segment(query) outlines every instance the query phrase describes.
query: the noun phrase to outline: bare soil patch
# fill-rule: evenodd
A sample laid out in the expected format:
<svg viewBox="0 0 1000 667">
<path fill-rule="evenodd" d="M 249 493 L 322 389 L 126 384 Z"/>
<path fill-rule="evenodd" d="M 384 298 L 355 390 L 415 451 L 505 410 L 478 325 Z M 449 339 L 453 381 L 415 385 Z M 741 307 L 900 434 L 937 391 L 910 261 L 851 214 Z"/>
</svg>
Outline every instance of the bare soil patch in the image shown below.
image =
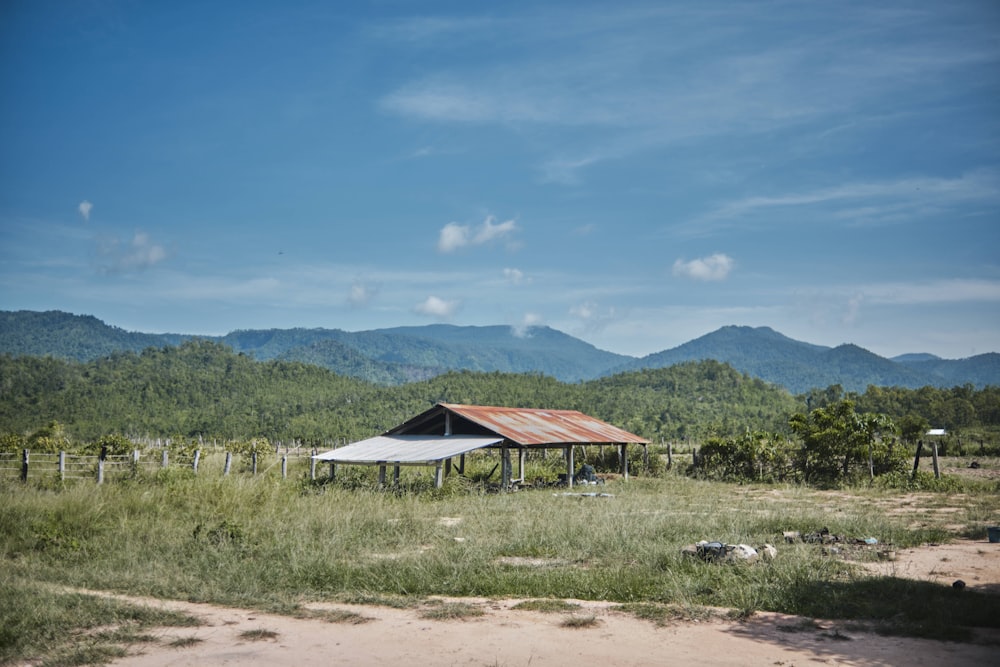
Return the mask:
<svg viewBox="0 0 1000 667">
<path fill-rule="evenodd" d="M 204 604 L 126 597 L 127 600 L 178 610 L 201 617 L 205 624 L 199 627 L 162 629 L 157 646 L 144 645 L 113 664 L 130 667 L 358 665 L 407 665 L 534 666 L 625 665 L 637 667 L 670 664 L 766 667 L 817 664 L 871 666 L 908 665 L 926 667 L 995 664 L 1000 632 L 983 632 L 974 644 L 881 636 L 845 622 L 815 621 L 774 613 L 759 613 L 744 621 L 716 619 L 659 626 L 622 612 L 615 603 L 575 601 L 572 613 L 551 613 L 517 607 L 519 600 L 464 599 L 443 601 L 478 607 L 483 613 L 450 620 L 428 619 L 420 610 L 344 604 L 309 605 L 318 618 L 295 618 Z M 947 584 L 962 578 L 968 589 L 1000 595 L 1000 544 L 966 540 L 897 552 L 897 560 L 866 564 L 875 575 L 904 577 Z M 341 623 L 324 621 L 321 611 L 329 618 L 365 617 L 366 623 Z M 587 623 L 574 623 L 572 619 L 587 618 Z"/>
</svg>

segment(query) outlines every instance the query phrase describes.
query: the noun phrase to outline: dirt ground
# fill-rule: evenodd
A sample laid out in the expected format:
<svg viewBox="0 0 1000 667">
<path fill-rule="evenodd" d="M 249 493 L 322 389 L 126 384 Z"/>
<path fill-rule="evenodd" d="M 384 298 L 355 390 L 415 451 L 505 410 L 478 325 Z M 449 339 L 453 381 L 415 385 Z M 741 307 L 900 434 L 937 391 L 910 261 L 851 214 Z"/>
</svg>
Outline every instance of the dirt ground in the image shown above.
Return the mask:
<svg viewBox="0 0 1000 667">
<path fill-rule="evenodd" d="M 827 665 L 942 667 L 997 664 L 1000 632 L 983 632 L 975 643 L 955 643 L 881 636 L 848 628 L 845 624 L 827 621 L 814 623 L 781 614 L 759 613 L 744 622 L 719 620 L 681 623 L 661 627 L 615 610 L 612 603 L 577 602 L 581 607 L 571 613 L 548 613 L 511 609 L 518 601 L 471 599 L 462 602 L 479 606 L 485 614 L 462 620 L 427 620 L 416 610 L 339 604 L 317 605 L 312 609 L 360 614 L 364 622 L 331 622 L 315 619 L 300 619 L 208 605 L 181 602 L 126 598 L 199 616 L 205 624 L 195 628 L 164 628 L 157 643 L 134 647 L 134 654 L 113 663 L 122 667 L 156 667 L 352 665 L 492 666 L 568 666 L 741 665 L 752 667 Z M 869 564 L 876 573 L 932 581 L 950 585 L 960 578 L 972 589 L 1000 595 L 1000 544 L 968 540 L 898 552 L 896 560 Z M 568 618 L 594 619 L 593 623 L 566 624 Z"/>
</svg>

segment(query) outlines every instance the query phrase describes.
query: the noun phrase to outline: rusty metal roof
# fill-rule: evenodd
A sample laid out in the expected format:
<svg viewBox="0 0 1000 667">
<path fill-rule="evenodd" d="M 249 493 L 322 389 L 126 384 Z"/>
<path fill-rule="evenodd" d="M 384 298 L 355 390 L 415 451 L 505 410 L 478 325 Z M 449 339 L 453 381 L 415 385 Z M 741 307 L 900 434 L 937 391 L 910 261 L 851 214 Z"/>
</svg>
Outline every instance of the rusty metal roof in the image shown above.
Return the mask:
<svg viewBox="0 0 1000 667">
<path fill-rule="evenodd" d="M 398 434 L 407 432 L 409 427 L 428 422 L 439 412 L 447 411 L 471 422 L 514 443 L 526 446 L 538 446 L 568 444 L 624 444 L 629 443 L 648 444 L 647 440 L 575 410 L 557 410 L 480 406 L 440 403 L 435 407 L 392 431 Z"/>
<path fill-rule="evenodd" d="M 458 435 L 448 436 L 406 435 L 383 435 L 356 442 L 346 446 L 319 454 L 313 457 L 318 460 L 339 463 L 362 464 L 433 465 L 437 462 L 477 449 L 501 442 L 503 437 Z"/>
</svg>

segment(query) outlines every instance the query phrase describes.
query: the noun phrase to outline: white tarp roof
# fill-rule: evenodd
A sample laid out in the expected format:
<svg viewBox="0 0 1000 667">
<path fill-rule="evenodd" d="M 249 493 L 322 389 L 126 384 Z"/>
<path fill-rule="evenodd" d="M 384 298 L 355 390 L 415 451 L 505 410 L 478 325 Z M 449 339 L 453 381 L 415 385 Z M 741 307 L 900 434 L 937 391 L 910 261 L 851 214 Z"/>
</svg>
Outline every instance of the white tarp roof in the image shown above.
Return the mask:
<svg viewBox="0 0 1000 667">
<path fill-rule="evenodd" d="M 367 464 L 432 465 L 439 461 L 501 442 L 505 438 L 497 436 L 482 436 L 460 435 L 443 436 L 425 435 L 382 435 L 357 442 L 316 455 L 314 459 L 336 463 Z"/>
<path fill-rule="evenodd" d="M 931 436 L 943 436 L 947 434 L 945 429 L 941 428 L 937 429 L 931 429 L 927 431 L 926 435 Z"/>
</svg>

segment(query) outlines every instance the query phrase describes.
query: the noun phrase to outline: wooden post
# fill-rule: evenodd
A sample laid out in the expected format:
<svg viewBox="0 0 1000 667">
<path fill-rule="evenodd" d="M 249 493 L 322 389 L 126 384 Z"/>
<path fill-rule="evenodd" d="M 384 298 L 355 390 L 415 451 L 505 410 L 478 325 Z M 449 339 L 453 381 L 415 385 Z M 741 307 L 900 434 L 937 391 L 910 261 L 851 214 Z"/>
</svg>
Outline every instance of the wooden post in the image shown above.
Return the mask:
<svg viewBox="0 0 1000 667">
<path fill-rule="evenodd" d="M 465 463 L 466 457 L 465 453 L 460 455 L 459 462 L 458 471 L 459 475 L 464 475 L 465 471 Z"/>
<path fill-rule="evenodd" d="M 329 464 L 329 481 L 332 482 L 335 480 L 336 472 L 336 464 L 332 460 Z"/>
<path fill-rule="evenodd" d="M 643 444 L 643 464 L 645 469 L 648 475 L 649 467 L 649 452 L 647 444 Z"/>
<path fill-rule="evenodd" d="M 132 473 L 134 477 L 139 471 L 139 466 L 141 455 L 140 450 L 134 448 L 132 455 Z"/>
<path fill-rule="evenodd" d="M 566 448 L 567 472 L 567 484 L 568 488 L 573 488 L 574 464 L 574 454 L 572 445 Z"/>
<path fill-rule="evenodd" d="M 169 453 L 167 449 L 163 449 L 161 457 L 161 468 L 168 468 L 169 458 Z"/>
<path fill-rule="evenodd" d="M 20 478 L 22 482 L 26 482 L 28 478 L 29 460 L 29 449 L 23 449 L 22 453 L 21 472 Z"/>
<path fill-rule="evenodd" d="M 670 470 L 672 469 L 673 460 L 673 452 L 672 441 L 668 441 L 667 446 L 667 454 L 668 460 L 667 469 Z"/>
<path fill-rule="evenodd" d="M 251 454 L 251 461 L 252 475 L 256 476 L 257 472 L 257 452 L 255 449 Z"/>
<path fill-rule="evenodd" d="M 317 454 L 317 451 L 314 447 L 311 451 L 310 464 L 310 480 L 316 480 L 316 458 L 312 458 Z"/>
<path fill-rule="evenodd" d="M 58 467 L 58 471 L 60 476 L 60 480 L 63 481 L 65 480 L 66 463 L 66 451 L 59 451 Z"/>
<path fill-rule="evenodd" d="M 915 478 L 916 474 L 917 474 L 922 450 L 923 446 L 922 440 L 918 440 L 917 446 L 911 478 Z"/>
<path fill-rule="evenodd" d="M 378 484 L 379 488 L 385 487 L 386 473 L 386 465 L 382 464 L 378 466 Z"/>
<path fill-rule="evenodd" d="M 933 468 L 935 479 L 940 479 L 940 474 L 938 458 L 938 446 L 937 441 L 935 438 L 932 442 L 932 456 Z"/>
<path fill-rule="evenodd" d="M 501 489 L 504 491 L 508 490 L 511 480 L 511 466 L 509 453 L 509 449 L 505 441 L 501 447 Z"/>
<path fill-rule="evenodd" d="M 435 470 L 435 478 L 434 487 L 438 489 L 442 488 L 444 476 L 443 471 L 443 466 L 441 461 L 438 461 Z"/>
<path fill-rule="evenodd" d="M 620 453 L 621 473 L 624 479 L 628 481 L 629 472 L 627 452 L 627 443 L 623 443 L 620 447 Z"/>
<path fill-rule="evenodd" d="M 200 460 L 201 450 L 199 449 L 194 452 L 192 467 L 194 473 L 197 474 Z"/>
<path fill-rule="evenodd" d="M 395 488 L 399 488 L 400 478 L 401 466 L 397 464 L 394 466 L 393 475 L 393 484 Z"/>
<path fill-rule="evenodd" d="M 527 452 L 525 448 L 519 448 L 519 464 L 518 475 L 522 482 L 522 484 L 526 482 L 526 477 L 525 473 L 526 465 L 526 456 Z"/>
<path fill-rule="evenodd" d="M 281 475 L 283 479 L 287 479 L 287 454 L 282 456 L 281 463 Z"/>
<path fill-rule="evenodd" d="M 101 485 L 104 481 L 105 465 L 107 454 L 107 447 L 102 447 L 99 455 L 98 460 L 97 483 Z"/>
<path fill-rule="evenodd" d="M 232 453 L 227 451 L 226 453 L 223 474 L 224 476 L 228 476 L 230 472 L 231 468 L 232 458 Z"/>
</svg>

